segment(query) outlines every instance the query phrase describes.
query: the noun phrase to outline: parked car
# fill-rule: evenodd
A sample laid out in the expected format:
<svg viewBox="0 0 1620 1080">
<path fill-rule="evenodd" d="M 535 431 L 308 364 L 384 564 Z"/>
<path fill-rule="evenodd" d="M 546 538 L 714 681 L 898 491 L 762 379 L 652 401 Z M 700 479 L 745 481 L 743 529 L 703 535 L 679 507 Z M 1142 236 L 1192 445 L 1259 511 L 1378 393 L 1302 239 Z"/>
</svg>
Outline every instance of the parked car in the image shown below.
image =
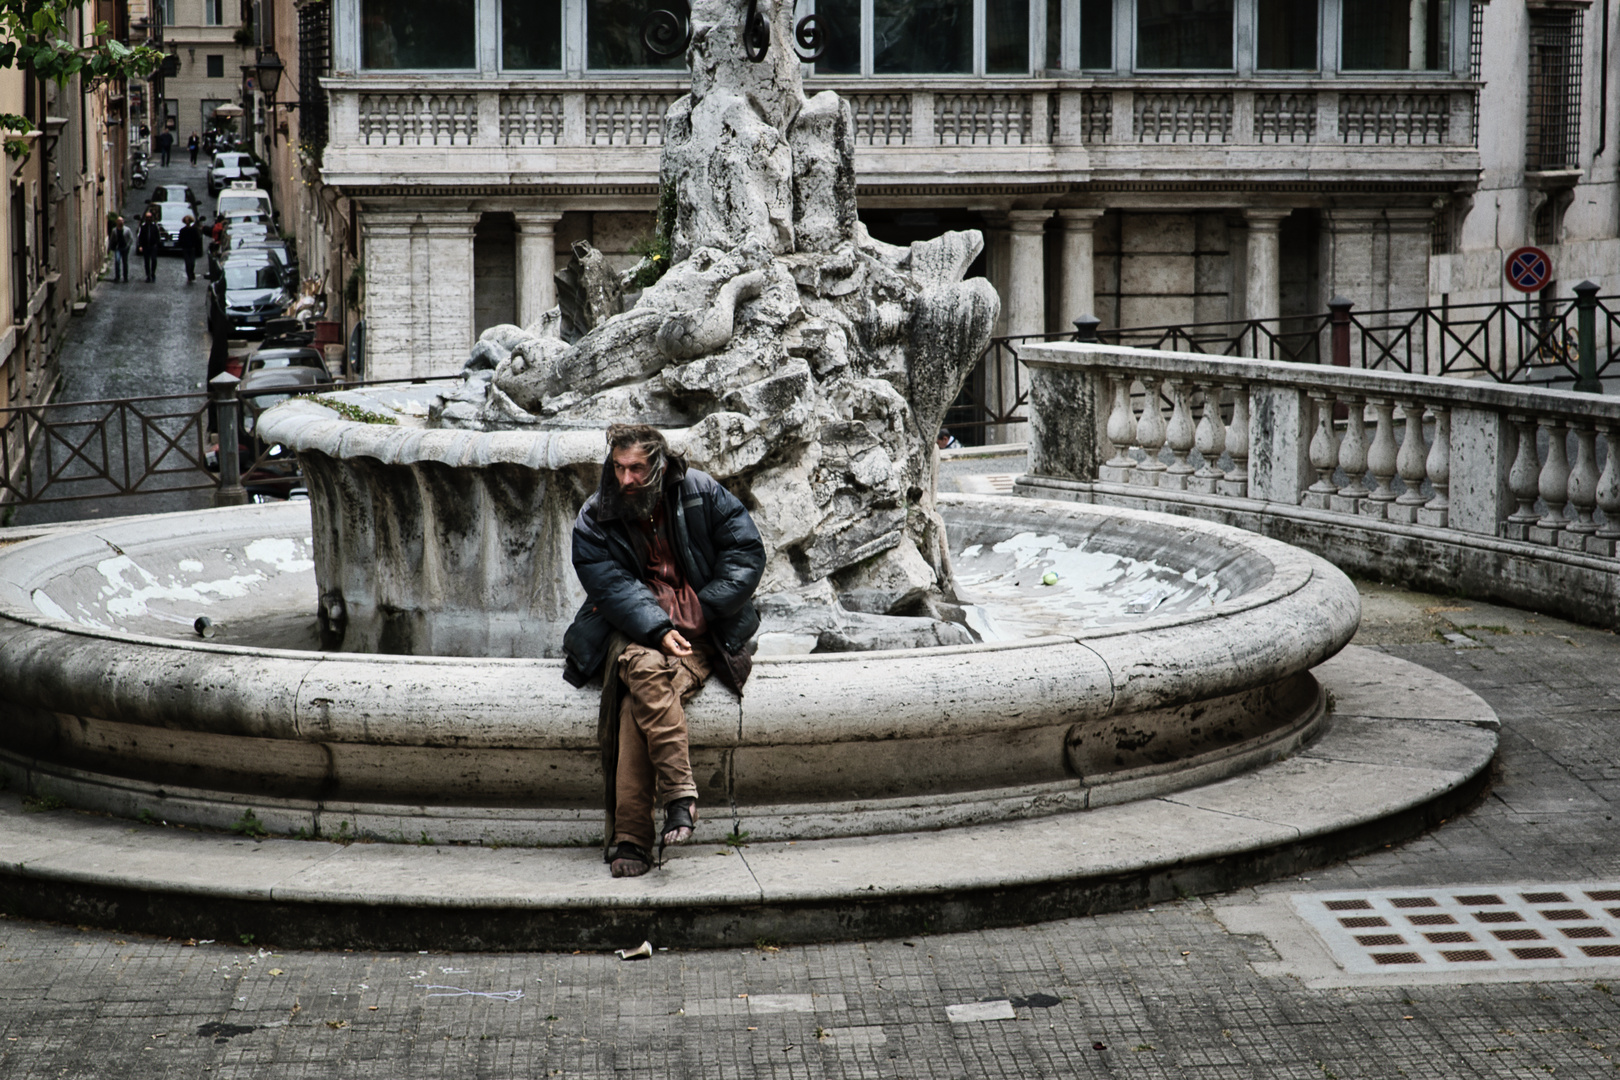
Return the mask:
<svg viewBox="0 0 1620 1080">
<path fill-rule="evenodd" d="M 250 180 L 256 183 L 259 177 L 258 168 L 250 154 L 238 151 L 223 151 L 214 154 L 208 176 L 208 185 L 210 194 L 217 194 L 231 182 L 241 180 Z"/>
<path fill-rule="evenodd" d="M 255 251 L 266 251 L 272 253 L 286 268 L 290 284 L 298 281 L 298 265 L 295 253 L 289 242 L 274 236 L 256 237 L 250 235 L 237 239 L 233 239 L 233 245 L 229 250 L 238 252 Z"/>
<path fill-rule="evenodd" d="M 278 318 L 293 300 L 283 265 L 269 252 L 244 252 L 223 258 L 210 273 L 209 306 L 208 317 L 210 329 L 230 337 L 260 336 L 265 321 Z"/>
<path fill-rule="evenodd" d="M 186 215 L 196 217 L 196 208 L 184 201 L 168 201 L 149 204 L 146 210 L 152 213 L 160 234 L 160 251 L 173 252 L 178 251 L 178 235 Z"/>
<path fill-rule="evenodd" d="M 279 233 L 269 215 L 255 212 L 240 212 L 226 216 L 226 228 L 221 243 L 222 251 L 234 250 L 247 241 L 273 239 L 279 239 Z"/>
<path fill-rule="evenodd" d="M 237 214 L 254 213 L 273 216 L 272 204 L 268 193 L 253 181 L 233 181 L 219 192 L 216 202 L 216 212 L 229 217 Z"/>
<path fill-rule="evenodd" d="M 152 190 L 152 195 L 148 201 L 153 203 L 176 202 L 185 202 L 196 208 L 199 204 L 199 200 L 190 187 L 183 184 L 168 184 L 155 186 Z"/>
<path fill-rule="evenodd" d="M 306 346 L 281 346 L 265 345 L 246 357 L 244 368 L 246 374 L 269 369 L 304 367 L 317 369 L 326 376 L 326 382 L 331 380 L 323 355 L 319 350 Z"/>
</svg>

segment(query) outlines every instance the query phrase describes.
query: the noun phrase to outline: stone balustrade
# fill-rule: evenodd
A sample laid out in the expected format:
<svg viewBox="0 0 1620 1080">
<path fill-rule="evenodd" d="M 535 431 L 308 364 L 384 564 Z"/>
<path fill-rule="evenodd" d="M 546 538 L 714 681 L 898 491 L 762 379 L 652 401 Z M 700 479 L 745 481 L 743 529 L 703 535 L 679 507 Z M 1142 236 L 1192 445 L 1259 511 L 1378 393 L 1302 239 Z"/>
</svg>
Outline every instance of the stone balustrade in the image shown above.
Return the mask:
<svg viewBox="0 0 1620 1080">
<path fill-rule="evenodd" d="M 1179 160 L 1200 146 L 1253 147 L 1255 168 L 1266 172 L 1290 165 L 1264 156 L 1281 143 L 1310 157 L 1310 168 L 1361 172 L 1415 168 L 1399 151 L 1428 147 L 1421 167 L 1432 171 L 1434 146 L 1467 154 L 1468 161 L 1439 161 L 1473 177 L 1472 84 L 1430 79 L 1391 81 L 1209 79 L 1190 89 L 1183 81 L 1136 78 L 1099 80 L 930 78 L 905 82 L 826 78 L 807 80 L 807 91 L 838 90 L 853 110 L 863 181 L 885 183 L 943 167 L 924 164 L 946 145 L 969 155 L 949 162 L 953 174 L 1046 168 L 1070 177 L 1089 166 L 1096 172 Z M 566 151 L 619 147 L 635 154 L 606 164 L 607 172 L 655 176 L 664 114 L 685 89 L 685 81 L 663 77 L 569 80 L 444 77 L 386 78 L 368 76 L 322 79 L 330 95 L 332 129 L 323 167 L 332 182 L 362 183 L 392 173 L 430 179 L 436 167 L 417 152 L 429 146 L 460 149 L 447 173 L 464 181 L 483 172 L 530 167 L 567 175 Z M 1344 145 L 1388 147 L 1394 157 L 1336 162 Z M 579 170 L 602 174 L 605 162 L 597 157 Z M 1015 160 L 1005 157 L 1014 148 L 1025 153 Z"/>
<path fill-rule="evenodd" d="M 1529 604 L 1536 590 L 1564 598 L 1564 611 L 1586 621 L 1620 626 L 1612 595 L 1620 580 L 1620 401 L 1588 394 L 1356 369 L 1089 345 L 1053 344 L 1027 347 L 1020 354 L 1030 369 L 1030 472 L 1019 484 L 1027 493 L 1179 512 L 1247 527 L 1300 544 L 1357 571 L 1400 571 L 1422 583 Z"/>
</svg>

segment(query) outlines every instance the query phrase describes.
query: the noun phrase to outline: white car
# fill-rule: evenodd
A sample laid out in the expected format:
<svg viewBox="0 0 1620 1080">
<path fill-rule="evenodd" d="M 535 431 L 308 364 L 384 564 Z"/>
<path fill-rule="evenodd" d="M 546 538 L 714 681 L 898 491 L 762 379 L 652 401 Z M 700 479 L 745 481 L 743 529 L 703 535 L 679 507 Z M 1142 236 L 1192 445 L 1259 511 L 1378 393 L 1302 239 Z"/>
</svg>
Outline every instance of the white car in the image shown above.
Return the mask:
<svg viewBox="0 0 1620 1080">
<path fill-rule="evenodd" d="M 261 214 L 269 217 L 273 213 L 269 193 L 252 181 L 233 181 L 219 192 L 216 203 L 216 212 L 227 217 L 251 214 Z"/>
<path fill-rule="evenodd" d="M 214 155 L 210 166 L 208 183 L 210 194 L 216 194 L 234 181 L 246 180 L 257 181 L 259 173 L 250 153 L 235 151 L 222 151 Z"/>
</svg>

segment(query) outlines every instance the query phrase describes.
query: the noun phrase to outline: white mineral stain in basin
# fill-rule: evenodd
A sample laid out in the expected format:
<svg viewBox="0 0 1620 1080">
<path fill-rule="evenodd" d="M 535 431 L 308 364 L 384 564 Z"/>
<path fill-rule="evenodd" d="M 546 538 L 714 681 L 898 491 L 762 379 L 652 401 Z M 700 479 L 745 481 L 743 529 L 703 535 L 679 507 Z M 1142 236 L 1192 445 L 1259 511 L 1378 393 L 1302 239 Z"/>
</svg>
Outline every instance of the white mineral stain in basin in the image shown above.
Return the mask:
<svg viewBox="0 0 1620 1080">
<path fill-rule="evenodd" d="M 973 543 L 952 557 L 969 627 L 985 641 L 1003 641 L 1132 622 L 1146 618 L 1205 609 L 1230 597 L 1230 590 L 1222 586 L 1214 572 L 1175 568 L 1106 551 L 1087 550 L 1084 544 L 1073 547 L 1056 535 L 1023 532 L 991 545 Z M 1052 585 L 1042 583 L 1048 572 L 1058 576 Z"/>
<path fill-rule="evenodd" d="M 244 551 L 249 560 L 269 564 L 280 573 L 299 573 L 313 570 L 312 541 L 293 537 L 265 537 L 247 544 Z"/>
<path fill-rule="evenodd" d="M 34 607 L 44 616 L 99 630 L 121 629 L 167 636 L 172 633 L 153 624 L 184 626 L 188 635 L 196 616 L 224 602 L 240 617 L 252 617 L 271 597 L 265 589 L 294 581 L 306 589 L 313 588 L 312 542 L 306 537 L 263 537 L 236 548 L 192 549 L 180 558 L 168 553 L 138 556 L 122 553 L 72 571 L 30 592 Z"/>
</svg>

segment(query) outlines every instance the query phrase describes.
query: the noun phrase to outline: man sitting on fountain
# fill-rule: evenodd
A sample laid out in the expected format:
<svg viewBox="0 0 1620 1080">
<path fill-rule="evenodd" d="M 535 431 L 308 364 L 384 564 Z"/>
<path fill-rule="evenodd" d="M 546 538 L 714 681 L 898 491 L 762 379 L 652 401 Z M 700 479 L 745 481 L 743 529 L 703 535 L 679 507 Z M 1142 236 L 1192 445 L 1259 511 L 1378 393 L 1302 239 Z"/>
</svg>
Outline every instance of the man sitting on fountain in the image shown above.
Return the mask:
<svg viewBox="0 0 1620 1080">
<path fill-rule="evenodd" d="M 761 537 L 743 504 L 708 474 L 688 467 L 657 429 L 646 425 L 614 424 L 606 431 L 609 450 L 597 492 L 584 504 L 573 527 L 572 560 L 588 598 L 565 635 L 566 679 L 579 687 L 601 669 L 605 670 L 598 733 L 606 784 L 606 855 L 614 877 L 636 877 L 651 870 L 655 803 L 666 808 L 658 849 L 690 839 L 698 815 L 684 708 L 714 670 L 739 696 L 752 664 L 746 648 L 760 621 L 751 599 L 767 563 Z"/>
</svg>

